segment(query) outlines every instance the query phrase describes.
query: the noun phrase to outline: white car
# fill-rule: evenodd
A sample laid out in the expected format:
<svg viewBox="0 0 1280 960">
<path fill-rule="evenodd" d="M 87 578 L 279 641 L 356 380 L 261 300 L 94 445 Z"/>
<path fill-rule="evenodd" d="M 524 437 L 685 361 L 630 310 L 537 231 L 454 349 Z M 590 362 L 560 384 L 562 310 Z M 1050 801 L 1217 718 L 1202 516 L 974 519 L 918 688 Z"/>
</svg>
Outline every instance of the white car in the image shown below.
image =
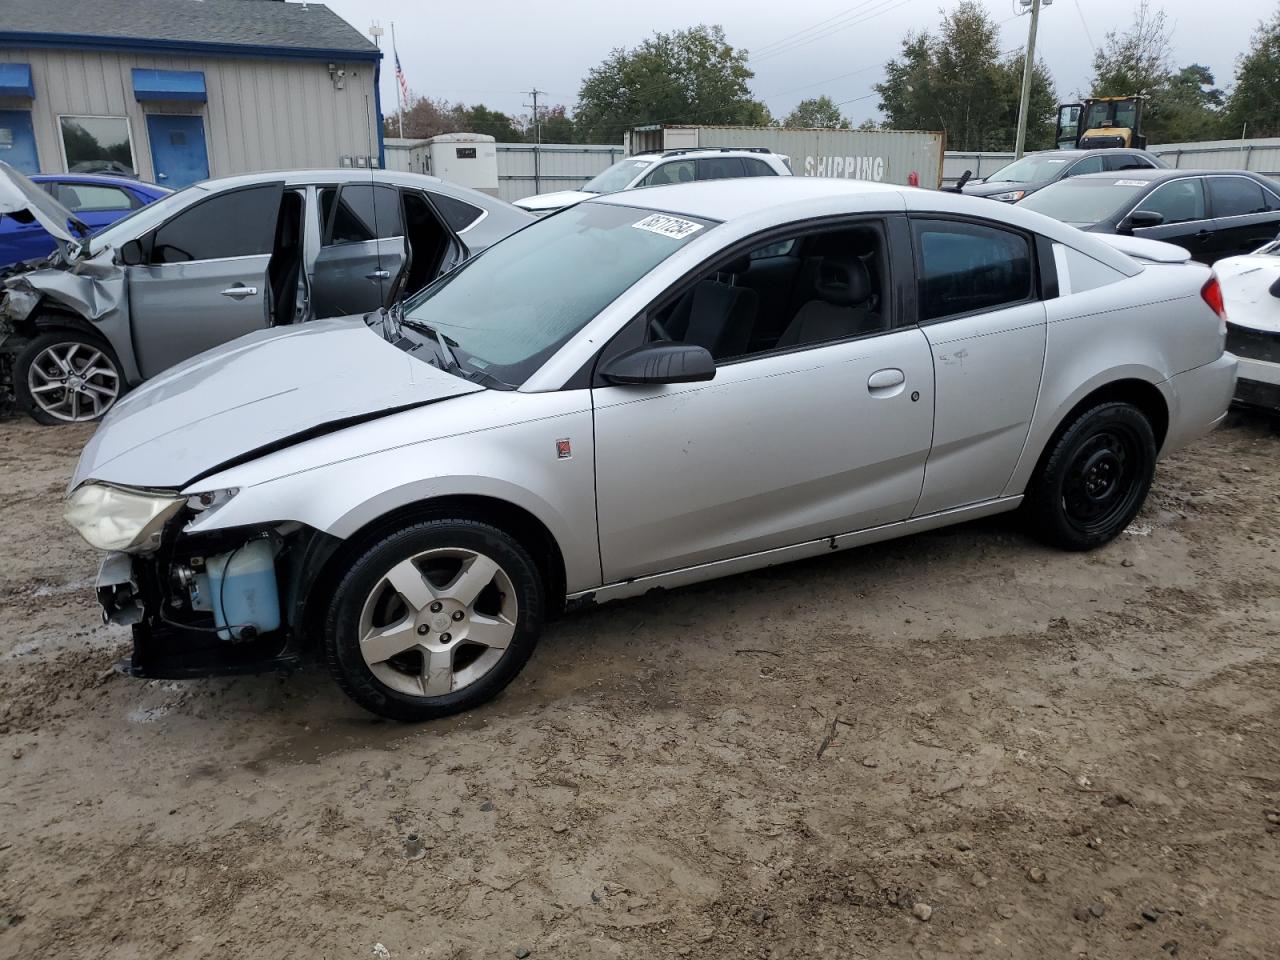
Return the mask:
<svg viewBox="0 0 1280 960">
<path fill-rule="evenodd" d="M 1213 266 L 1219 277 L 1228 317 L 1227 348 L 1239 358 L 1239 377 L 1235 399 L 1242 404 L 1280 411 L 1280 237 L 1250 254 L 1223 259 Z"/>
<path fill-rule="evenodd" d="M 539 216 L 547 215 L 594 196 L 643 187 L 745 177 L 790 176 L 789 158 L 761 148 L 695 148 L 638 154 L 615 163 L 579 189 L 531 196 L 515 201 L 515 206 Z"/>
</svg>

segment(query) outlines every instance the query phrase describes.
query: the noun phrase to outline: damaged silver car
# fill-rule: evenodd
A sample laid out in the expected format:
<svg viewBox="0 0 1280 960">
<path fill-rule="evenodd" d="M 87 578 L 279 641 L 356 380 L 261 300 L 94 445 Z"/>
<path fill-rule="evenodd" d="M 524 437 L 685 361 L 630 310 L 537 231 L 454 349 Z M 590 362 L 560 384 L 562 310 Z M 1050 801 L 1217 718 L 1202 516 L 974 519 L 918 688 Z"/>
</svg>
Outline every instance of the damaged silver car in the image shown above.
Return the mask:
<svg viewBox="0 0 1280 960">
<path fill-rule="evenodd" d="M 1225 418 L 1236 380 L 1217 279 L 1184 251 L 1162 243 L 1088 234 L 1031 212 L 977 198 L 855 181 L 780 177 L 659 187 L 590 199 L 522 229 L 410 299 L 403 310 L 255 333 L 175 368 L 120 401 L 85 448 L 70 486 L 67 519 L 105 558 L 96 587 L 108 618 L 133 625 L 132 672 L 142 676 L 178 676 L 286 665 L 318 652 L 342 688 L 370 711 L 405 720 L 469 710 L 497 694 L 529 660 L 546 620 L 568 606 L 629 597 L 1019 509 L 1029 530 L 1063 549 L 1088 550 L 1113 540 L 1142 508 L 1160 457 L 1183 446 Z"/>
<path fill-rule="evenodd" d="M 190 357 L 252 331 L 375 310 L 421 288 L 468 257 L 532 221 L 532 217 L 495 198 L 430 177 L 381 171 L 304 171 L 255 174 L 202 182 L 140 209 L 91 237 L 75 236 L 73 215 L 15 170 L 0 161 L 0 215 L 36 218 L 59 241 L 59 250 L 38 267 L 9 271 L 0 294 L 0 373 L 6 373 L 16 402 L 42 424 L 91 421 L 105 414 L 125 391 Z"/>
</svg>

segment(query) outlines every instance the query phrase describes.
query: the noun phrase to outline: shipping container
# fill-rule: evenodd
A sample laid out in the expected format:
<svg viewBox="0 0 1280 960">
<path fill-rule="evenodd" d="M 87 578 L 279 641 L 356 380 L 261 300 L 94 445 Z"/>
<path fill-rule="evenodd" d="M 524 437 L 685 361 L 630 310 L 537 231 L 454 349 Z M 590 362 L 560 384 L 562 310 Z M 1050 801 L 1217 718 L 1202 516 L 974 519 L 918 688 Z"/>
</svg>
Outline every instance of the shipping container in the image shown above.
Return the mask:
<svg viewBox="0 0 1280 960">
<path fill-rule="evenodd" d="M 936 188 L 942 182 L 945 135 L 939 132 L 919 131 L 876 131 L 728 126 L 649 125 L 635 128 L 626 135 L 627 154 L 678 149 L 730 147 L 735 148 L 764 148 L 788 158 L 793 174 L 800 176 L 846 178 Z"/>
</svg>

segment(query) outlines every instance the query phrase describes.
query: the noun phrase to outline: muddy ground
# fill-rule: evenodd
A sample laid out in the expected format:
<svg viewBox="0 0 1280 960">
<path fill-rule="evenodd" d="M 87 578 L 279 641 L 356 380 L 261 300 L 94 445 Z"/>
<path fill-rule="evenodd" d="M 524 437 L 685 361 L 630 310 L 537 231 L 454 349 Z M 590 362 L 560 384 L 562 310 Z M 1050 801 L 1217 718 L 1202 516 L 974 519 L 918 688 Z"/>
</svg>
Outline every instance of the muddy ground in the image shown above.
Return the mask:
<svg viewBox="0 0 1280 960">
<path fill-rule="evenodd" d="M 1145 513 L 1116 544 L 1089 556 L 1057 553 L 1031 542 L 1008 517 L 573 615 L 552 626 L 527 670 L 495 704 L 468 716 L 413 728 L 377 721 L 344 699 L 319 667 L 286 676 L 175 683 L 135 681 L 110 672 L 128 638 L 100 624 L 88 587 L 96 557 L 58 518 L 61 494 L 85 431 L 0 421 L 0 957 L 427 958 L 906 957 L 1273 958 L 1280 955 L 1280 832 L 1280 735 L 1280 436 L 1267 421 L 1235 416 L 1231 425 L 1163 464 Z"/>
</svg>

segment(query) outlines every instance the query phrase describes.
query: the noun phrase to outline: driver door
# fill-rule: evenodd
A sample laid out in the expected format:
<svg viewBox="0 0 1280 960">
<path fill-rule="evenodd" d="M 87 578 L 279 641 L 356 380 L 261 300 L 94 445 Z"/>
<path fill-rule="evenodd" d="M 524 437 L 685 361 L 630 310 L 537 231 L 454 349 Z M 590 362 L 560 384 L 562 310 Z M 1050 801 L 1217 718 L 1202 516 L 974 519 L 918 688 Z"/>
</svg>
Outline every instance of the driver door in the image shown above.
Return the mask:
<svg viewBox="0 0 1280 960">
<path fill-rule="evenodd" d="M 284 185 L 278 182 L 222 192 L 184 209 L 141 240 L 146 263 L 127 267 L 132 337 L 141 374 L 147 379 L 184 359 L 268 325 L 266 303 L 269 265 Z"/>
</svg>

